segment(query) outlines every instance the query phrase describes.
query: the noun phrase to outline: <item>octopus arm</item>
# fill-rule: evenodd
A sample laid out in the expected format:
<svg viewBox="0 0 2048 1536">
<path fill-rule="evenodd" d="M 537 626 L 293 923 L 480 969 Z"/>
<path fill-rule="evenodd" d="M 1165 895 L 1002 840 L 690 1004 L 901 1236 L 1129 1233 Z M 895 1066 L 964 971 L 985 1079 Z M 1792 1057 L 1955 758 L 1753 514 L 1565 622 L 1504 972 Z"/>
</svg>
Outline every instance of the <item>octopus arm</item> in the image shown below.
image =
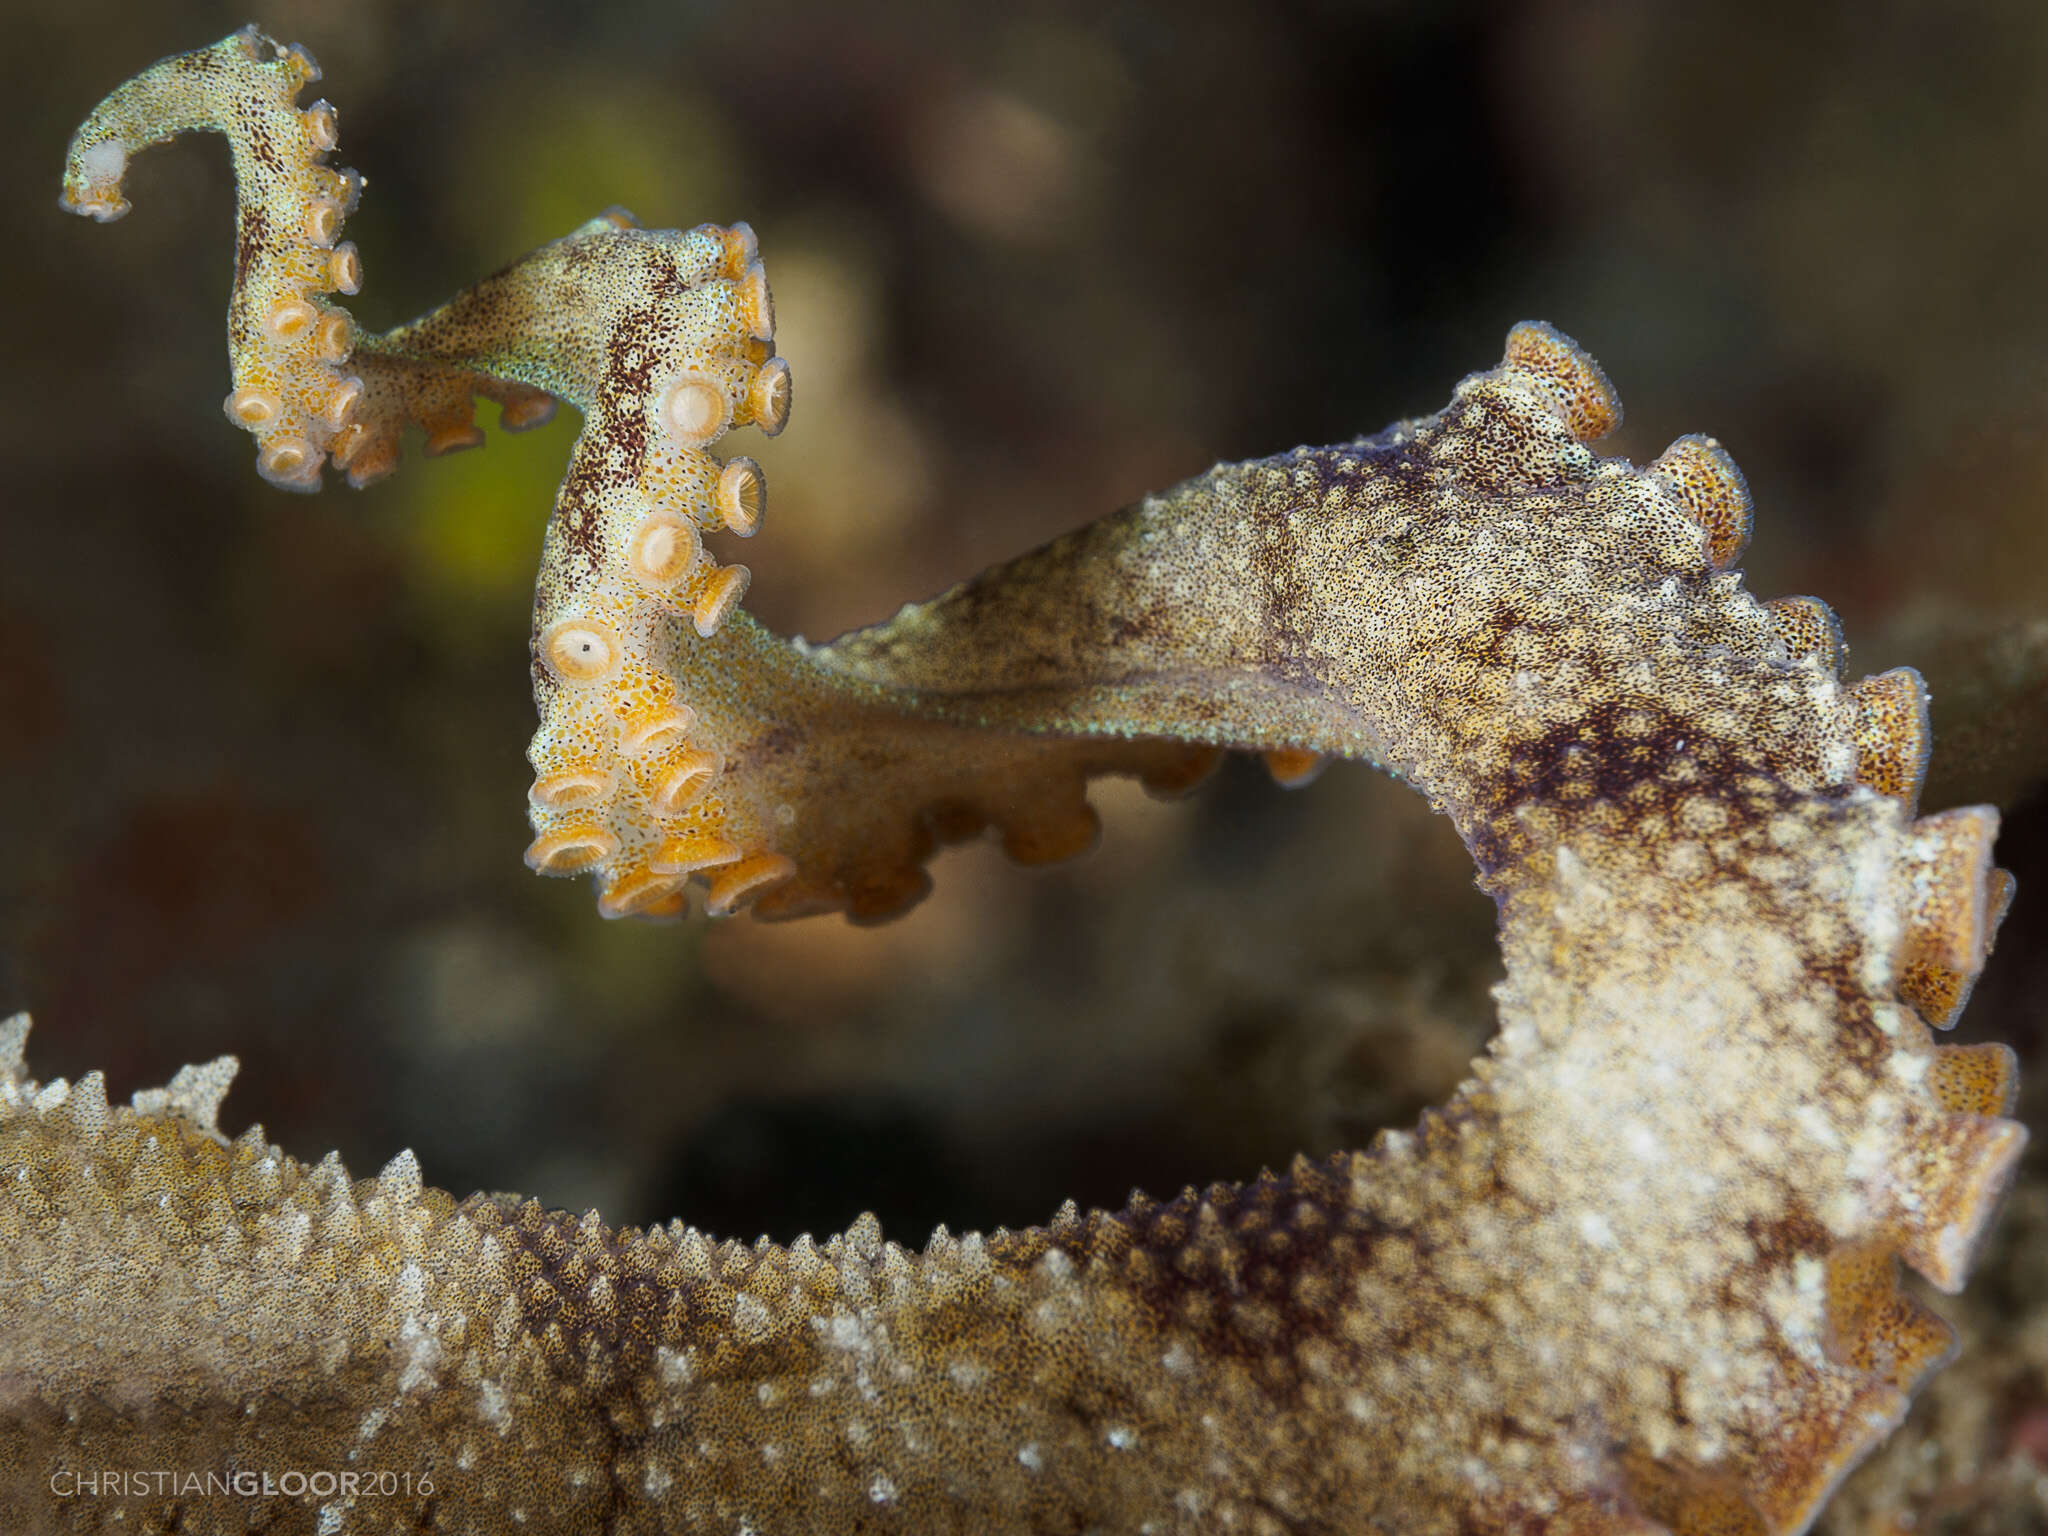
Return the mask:
<svg viewBox="0 0 2048 1536">
<path fill-rule="evenodd" d="M 391 1497 L 279 1507 L 296 1528 L 1128 1531 L 1796 1533 L 1953 1346 L 1898 1273 L 1959 1287 L 2021 1147 L 2009 1051 L 1934 1043 L 1963 1006 L 2010 895 L 1989 806 L 1917 814 L 1929 746 L 1924 686 L 1909 668 L 1845 682 L 1838 625 L 1817 599 L 1754 600 L 1735 568 L 1752 521 L 1749 488 L 1720 443 L 1689 435 L 1644 467 L 1594 451 L 1622 408 L 1599 366 L 1551 327 L 1526 323 L 1438 412 L 1351 442 L 1222 467 L 827 647 L 777 639 L 738 610 L 747 574 L 704 553 L 704 536 L 747 535 L 762 514 L 759 468 L 709 451 L 734 426 L 780 430 L 790 401 L 764 274 L 745 226 L 659 233 L 604 215 L 387 336 L 359 336 L 323 295 L 354 287 L 354 254 L 321 242 L 354 184 L 324 166 L 333 117 L 292 105 L 311 60 L 247 32 L 157 66 L 107 99 L 73 143 L 66 206 L 112 218 L 128 153 L 187 126 L 228 132 L 242 183 L 229 414 L 256 433 L 264 474 L 305 489 L 332 458 L 360 479 L 393 463 L 404 422 L 463 447 L 479 393 L 517 415 L 566 399 L 585 417 L 545 542 L 535 621 L 534 867 L 594 876 L 607 915 L 674 915 L 701 878 L 709 909 L 886 917 L 924 895 L 932 849 L 991 825 L 1025 862 L 1075 854 L 1095 836 L 1086 780 L 1116 771 L 1182 790 L 1224 749 L 1259 750 L 1284 784 L 1332 757 L 1368 758 L 1409 779 L 1453 820 L 1501 914 L 1500 1032 L 1464 1087 L 1413 1129 L 1277 1176 L 906 1249 L 865 1218 L 836 1239 L 750 1246 L 425 1189 L 409 1152 L 366 1181 L 216 1125 L 227 1059 L 111 1108 L 99 1075 L 41 1085 L 27 1075 L 24 1018 L 0 1029 L 0 1426 L 14 1526 L 41 1523 L 53 1475 L 112 1465 L 344 1468 L 431 1480 Z M 179 1530 L 245 1529 L 246 1506 L 204 1487 L 177 1498 Z M 98 1512 L 155 1519 L 151 1494 L 121 1486 Z"/>
</svg>

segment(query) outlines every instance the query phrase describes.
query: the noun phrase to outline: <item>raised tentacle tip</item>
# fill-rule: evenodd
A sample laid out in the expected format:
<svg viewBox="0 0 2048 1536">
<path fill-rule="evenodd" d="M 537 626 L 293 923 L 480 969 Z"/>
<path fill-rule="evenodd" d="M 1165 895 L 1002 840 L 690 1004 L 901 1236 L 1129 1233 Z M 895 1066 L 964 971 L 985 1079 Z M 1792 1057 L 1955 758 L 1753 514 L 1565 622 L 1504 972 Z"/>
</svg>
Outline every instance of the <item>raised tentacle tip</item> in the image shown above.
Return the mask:
<svg viewBox="0 0 2048 1536">
<path fill-rule="evenodd" d="M 1916 810 L 1930 750 L 1927 690 L 1917 669 L 1901 667 L 1865 678 L 1846 691 L 1855 756 L 1855 781 L 1903 803 L 1909 817 Z"/>
<path fill-rule="evenodd" d="M 1572 434 L 1582 442 L 1595 442 L 1621 426 L 1623 410 L 1619 396 L 1598 362 L 1576 342 L 1545 322 L 1517 323 L 1507 337 L 1503 363 L 1539 377 Z"/>
<path fill-rule="evenodd" d="M 1705 435 L 1691 434 L 1677 439 L 1649 466 L 1691 518 L 1705 531 L 1708 568 L 1717 572 L 1731 570 L 1749 541 L 1754 507 L 1745 476 L 1719 442 Z"/>
</svg>

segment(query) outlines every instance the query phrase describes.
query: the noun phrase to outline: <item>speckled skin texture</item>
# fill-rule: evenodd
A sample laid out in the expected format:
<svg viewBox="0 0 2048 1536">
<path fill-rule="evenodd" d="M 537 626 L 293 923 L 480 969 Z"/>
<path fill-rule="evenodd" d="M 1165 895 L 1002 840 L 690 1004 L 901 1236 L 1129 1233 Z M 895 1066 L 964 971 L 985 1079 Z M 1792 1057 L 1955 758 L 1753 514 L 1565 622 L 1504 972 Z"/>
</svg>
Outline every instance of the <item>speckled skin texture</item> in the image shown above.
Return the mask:
<svg viewBox="0 0 2048 1536">
<path fill-rule="evenodd" d="M 779 427 L 788 396 L 748 232 L 651 233 L 607 216 L 356 353 L 364 385 L 328 452 L 359 470 L 386 467 L 400 418 L 452 422 L 471 391 L 570 398 L 587 418 L 548 536 L 536 624 L 536 865 L 594 869 L 608 914 L 663 915 L 701 867 L 712 908 L 884 917 L 923 895 L 931 849 L 991 824 L 1026 862 L 1077 853 L 1093 836 L 1087 776 L 1130 771 L 1167 793 L 1188 786 L 1220 748 L 1263 750 L 1284 780 L 1331 754 L 1374 759 L 1450 814 L 1501 911 L 1500 1034 L 1459 1091 L 1414 1130 L 1261 1180 L 905 1250 L 865 1219 L 826 1244 L 723 1246 L 681 1225 L 640 1234 L 501 1198 L 427 1191 L 409 1153 L 366 1182 L 216 1129 L 224 1062 L 112 1110 L 100 1081 L 32 1083 L 18 1019 L 0 1037 L 0 1459 L 13 1470 L 0 1504 L 11 1527 L 338 1530 L 1796 1532 L 1950 1348 L 1948 1331 L 1897 1285 L 1898 1260 L 1954 1289 L 2020 1149 L 2009 1054 L 1934 1045 L 1982 962 L 2009 886 L 1991 869 L 1988 807 L 1913 819 L 1927 745 L 1923 694 L 1910 671 L 1843 686 L 1833 621 L 1814 599 L 1760 605 L 1730 569 L 1751 516 L 1747 487 L 1717 443 L 1689 437 L 1645 469 L 1591 451 L 1621 410 L 1598 366 L 1547 326 L 1515 327 L 1501 366 L 1464 380 L 1443 412 L 1352 443 L 1223 467 L 829 647 L 779 641 L 742 615 L 694 537 L 759 515 L 702 447 L 735 419 Z M 387 1473 L 434 1486 L 268 1499 L 174 1489 L 53 1498 L 49 1477 L 102 1468 Z M 73 151 L 77 207 L 112 206 L 108 187 L 91 123 Z M 221 43 L 273 73 L 267 44 Z"/>
<path fill-rule="evenodd" d="M 322 460 L 344 432 L 364 387 L 344 366 L 354 344 L 354 321 L 324 295 L 357 292 L 363 275 L 354 246 L 337 238 L 361 191 L 360 175 L 327 165 L 336 141 L 336 113 L 323 99 L 301 110 L 295 97 L 320 74 L 304 49 L 278 45 L 247 28 L 208 48 L 169 58 L 110 94 L 74 139 L 67 164 L 61 205 L 104 223 L 129 211 L 120 186 L 131 153 L 195 128 L 222 131 L 233 150 L 239 202 L 228 333 L 235 387 L 223 405 L 230 419 L 257 437 L 259 473 L 282 489 L 316 490 Z"/>
</svg>

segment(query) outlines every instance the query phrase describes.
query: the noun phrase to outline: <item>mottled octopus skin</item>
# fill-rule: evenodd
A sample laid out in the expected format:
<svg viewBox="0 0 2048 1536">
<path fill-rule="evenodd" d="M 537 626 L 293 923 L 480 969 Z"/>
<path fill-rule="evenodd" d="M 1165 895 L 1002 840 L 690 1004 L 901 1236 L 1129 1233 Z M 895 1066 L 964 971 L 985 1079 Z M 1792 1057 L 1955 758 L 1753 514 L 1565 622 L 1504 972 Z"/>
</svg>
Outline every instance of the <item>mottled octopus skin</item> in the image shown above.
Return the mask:
<svg viewBox="0 0 2048 1536">
<path fill-rule="evenodd" d="M 1757 603 L 1732 568 L 1750 524 L 1749 491 L 1720 444 L 1689 436 L 1647 468 L 1592 452 L 1621 409 L 1598 366 L 1548 326 L 1516 326 L 1500 366 L 1459 383 L 1446 410 L 1355 441 L 1216 470 L 824 648 L 768 636 L 678 527 L 751 529 L 761 486 L 700 452 L 730 416 L 779 427 L 787 397 L 749 232 L 653 233 L 599 219 L 347 359 L 363 382 L 325 451 L 361 478 L 391 466 L 403 419 L 464 447 L 473 392 L 503 398 L 515 425 L 565 397 L 586 413 L 539 583 L 536 865 L 593 867 L 607 913 L 673 912 L 697 869 L 712 870 L 708 906 L 882 918 L 923 896 L 932 848 L 992 825 L 1021 860 L 1066 857 L 1093 839 L 1087 775 L 1134 772 L 1163 793 L 1188 788 L 1221 748 L 1260 750 L 1284 783 L 1333 756 L 1370 758 L 1411 781 L 1452 817 L 1501 913 L 1500 1033 L 1448 1104 L 1361 1152 L 1018 1232 L 887 1243 L 870 1216 L 827 1243 L 722 1244 L 679 1224 L 640 1233 L 513 1200 L 426 1190 L 409 1152 L 366 1181 L 215 1128 L 231 1058 L 110 1108 L 102 1080 L 31 1082 L 22 1017 L 0 1029 L 0 1519 L 7 1529 L 403 1531 L 1714 1533 L 1798 1532 L 1951 1348 L 1949 1330 L 1899 1285 L 1898 1262 L 1955 1289 L 2021 1148 L 2010 1051 L 1936 1046 L 1982 963 L 2012 883 L 1991 865 L 1992 809 L 1915 816 L 1927 745 L 1924 690 L 1910 670 L 1843 684 L 1839 628 L 1814 598 Z M 216 126 L 242 122 L 223 72 L 270 115 L 309 60 L 243 33 L 122 87 L 74 142 L 67 206 L 118 208 L 116 155 L 168 131 L 134 104 L 203 76 Z M 193 1485 L 57 1494 L 96 1469 L 356 1474 L 360 1483 L 252 1498 Z"/>
</svg>

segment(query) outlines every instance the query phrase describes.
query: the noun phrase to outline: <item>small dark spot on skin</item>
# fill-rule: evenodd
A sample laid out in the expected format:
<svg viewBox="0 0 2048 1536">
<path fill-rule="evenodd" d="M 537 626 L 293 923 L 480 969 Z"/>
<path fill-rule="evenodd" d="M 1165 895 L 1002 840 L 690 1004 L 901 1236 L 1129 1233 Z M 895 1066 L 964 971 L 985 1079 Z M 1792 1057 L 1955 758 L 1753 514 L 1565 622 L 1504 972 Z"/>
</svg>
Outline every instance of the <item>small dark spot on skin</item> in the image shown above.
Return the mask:
<svg viewBox="0 0 2048 1536">
<path fill-rule="evenodd" d="M 1392 484 L 1410 493 L 1420 493 L 1431 481 L 1431 467 L 1413 435 L 1397 441 L 1392 432 L 1362 439 L 1333 454 L 1311 456 L 1329 459 L 1329 467 L 1345 479 L 1367 478 Z"/>
<path fill-rule="evenodd" d="M 1694 794 L 1712 794 L 1726 809 L 1729 835 L 1738 835 L 1759 822 L 1766 812 L 1725 793 L 1741 756 L 1734 748 L 1649 699 L 1605 700 L 1581 716 L 1557 723 L 1538 736 L 1509 744 L 1505 770 L 1476 797 L 1487 819 L 1505 818 L 1524 805 L 1555 807 L 1607 802 L 1626 807 L 1632 816 L 1673 814 L 1681 800 Z M 1682 755 L 1698 766 L 1690 782 L 1679 782 L 1673 771 Z M 1628 733 L 1619 728 L 1624 714 L 1646 717 L 1645 727 Z M 1798 798 L 1788 787 L 1769 799 L 1769 809 Z M 1654 793 L 1640 799 L 1629 793 L 1647 783 Z"/>
<path fill-rule="evenodd" d="M 1833 1237 L 1814 1213 L 1798 1203 L 1793 1209 L 1774 1218 L 1755 1216 L 1744 1218 L 1742 1228 L 1753 1247 L 1756 1257 L 1753 1272 L 1773 1275 L 1788 1273 L 1797 1259 L 1827 1254 L 1835 1245 Z M 1724 1295 L 1724 1303 L 1732 1309 L 1741 1303 L 1733 1295 Z"/>
<path fill-rule="evenodd" d="M 597 541 L 597 498 L 602 491 L 633 484 L 643 473 L 647 452 L 645 409 L 657 360 L 665 354 L 669 334 L 658 305 L 649 305 L 621 314 L 607 341 L 607 368 L 596 393 L 596 407 L 586 425 L 586 439 L 573 459 L 558 504 L 558 515 L 565 514 L 561 532 L 570 546 L 586 559 L 594 575 L 603 561 Z"/>
<path fill-rule="evenodd" d="M 258 122 L 250 121 L 245 138 L 249 153 L 263 167 L 275 173 L 285 169 L 285 163 L 270 135 Z"/>
<path fill-rule="evenodd" d="M 1859 957 L 1851 951 L 1827 954 L 1802 953 L 1802 976 L 1827 988 L 1835 1000 L 1832 1014 L 1837 1030 L 1837 1043 L 1843 1056 L 1864 1071 L 1873 1075 L 1883 1072 L 1897 1049 L 1877 1024 L 1873 1000 L 1858 979 Z M 1788 923 L 1780 931 L 1793 931 Z"/>
<path fill-rule="evenodd" d="M 608 250 L 609 244 L 601 233 L 585 237 L 565 240 L 560 244 L 562 270 L 566 273 L 579 271 L 598 262 L 599 257 Z"/>
<path fill-rule="evenodd" d="M 1331 1238 L 1372 1239 L 1384 1232 L 1349 1199 L 1349 1173 L 1320 1163 L 1292 1186 L 1268 1174 L 1247 1185 L 1194 1191 L 1103 1221 L 1088 1221 L 1056 1233 L 1014 1233 L 1009 1252 L 991 1248 L 999 1262 L 1033 1263 L 1051 1246 L 1059 1246 L 1081 1272 L 1097 1257 L 1126 1274 L 1124 1255 L 1134 1247 L 1155 1259 L 1129 1287 L 1169 1340 L 1195 1330 L 1186 1347 L 1198 1359 L 1234 1358 L 1269 1372 L 1265 1383 L 1280 1410 L 1298 1402 L 1302 1386 L 1294 1348 L 1281 1347 L 1320 1337 L 1343 1349 L 1340 1305 L 1315 1305 L 1313 1287 L 1304 1295 L 1301 1280 L 1313 1271 L 1328 1274 L 1333 1298 L 1345 1289 L 1331 1257 Z M 1301 1204 L 1315 1207 L 1315 1235 L 1268 1247 L 1243 1235 L 1266 1232 Z M 1196 1294 L 1207 1298 L 1203 1323 L 1190 1325 L 1188 1302 Z M 1243 1332 L 1247 1318 L 1255 1321 L 1253 1334 Z M 1205 1202 L 1212 1207 L 1213 1221 L 1201 1211 Z M 1348 1154 L 1337 1160 L 1348 1169 Z"/>
<path fill-rule="evenodd" d="M 1546 632 L 1545 626 L 1509 604 L 1502 604 L 1495 612 L 1487 626 L 1478 636 L 1466 641 L 1462 648 L 1471 659 L 1489 667 L 1504 668 L 1509 665 L 1506 649 L 1506 640 L 1517 631 L 1525 629 L 1533 633 L 1541 634 Z"/>
<path fill-rule="evenodd" d="M 244 287 L 256 261 L 263 253 L 270 234 L 269 217 L 265 210 L 256 206 L 245 206 L 239 210 L 237 243 L 234 270 L 234 286 L 238 291 Z"/>
<path fill-rule="evenodd" d="M 789 725 L 776 725 L 755 739 L 749 750 L 750 757 L 757 760 L 789 757 L 797 753 L 808 737 Z"/>
</svg>

